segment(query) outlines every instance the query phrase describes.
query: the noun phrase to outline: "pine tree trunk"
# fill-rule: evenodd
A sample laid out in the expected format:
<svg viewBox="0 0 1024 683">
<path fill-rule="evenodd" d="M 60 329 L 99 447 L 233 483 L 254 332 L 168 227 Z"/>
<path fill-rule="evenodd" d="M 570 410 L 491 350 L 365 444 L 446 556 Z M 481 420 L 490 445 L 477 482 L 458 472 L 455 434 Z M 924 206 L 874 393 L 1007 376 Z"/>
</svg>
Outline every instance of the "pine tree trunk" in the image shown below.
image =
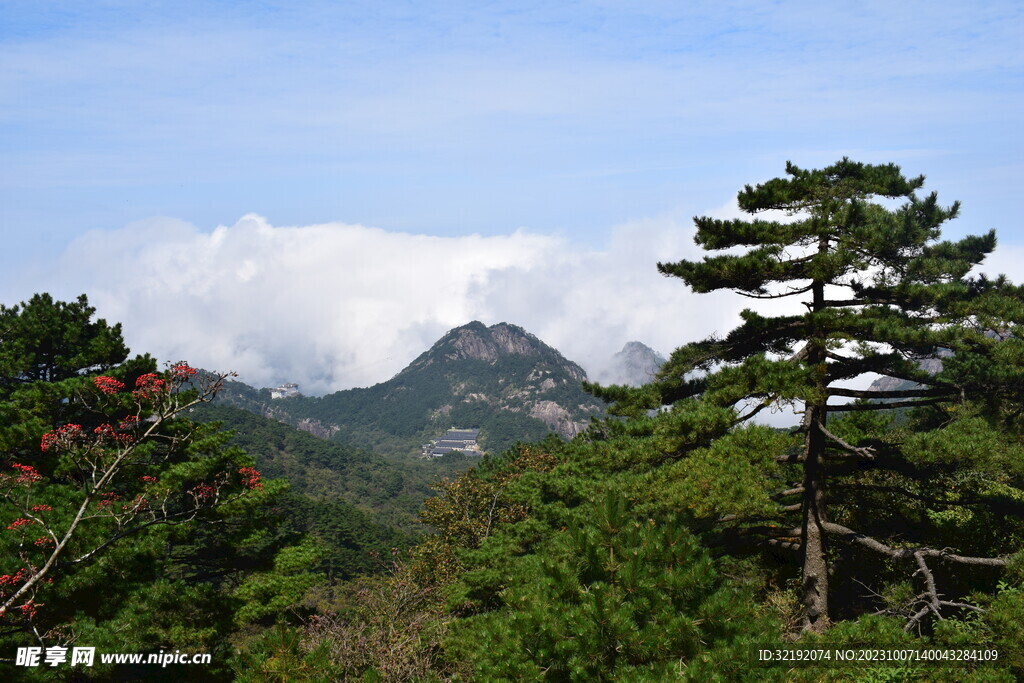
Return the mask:
<svg viewBox="0 0 1024 683">
<path fill-rule="evenodd" d="M 804 488 L 802 530 L 803 565 L 802 576 L 803 630 L 821 633 L 829 628 L 828 601 L 828 570 L 826 540 L 823 526 L 826 521 L 825 480 L 822 461 L 826 446 L 825 436 L 822 430 L 826 420 L 827 385 L 826 344 L 822 335 L 815 329 L 808 343 L 808 362 L 816 373 L 816 401 L 807 406 L 804 423 L 807 429 L 803 484 Z M 817 314 L 825 308 L 823 281 L 815 281 L 812 288 L 813 296 L 812 313 Z M 821 239 L 818 246 L 818 254 L 824 254 L 828 249 L 827 239 Z"/>
<path fill-rule="evenodd" d="M 828 608 L 828 569 L 823 524 L 826 520 L 824 478 L 821 468 L 821 456 L 824 449 L 824 438 L 818 426 L 824 417 L 822 406 L 808 406 L 807 458 L 804 467 L 804 489 L 802 531 L 803 540 L 802 601 L 804 608 L 802 628 L 806 631 L 823 632 L 829 627 Z"/>
</svg>

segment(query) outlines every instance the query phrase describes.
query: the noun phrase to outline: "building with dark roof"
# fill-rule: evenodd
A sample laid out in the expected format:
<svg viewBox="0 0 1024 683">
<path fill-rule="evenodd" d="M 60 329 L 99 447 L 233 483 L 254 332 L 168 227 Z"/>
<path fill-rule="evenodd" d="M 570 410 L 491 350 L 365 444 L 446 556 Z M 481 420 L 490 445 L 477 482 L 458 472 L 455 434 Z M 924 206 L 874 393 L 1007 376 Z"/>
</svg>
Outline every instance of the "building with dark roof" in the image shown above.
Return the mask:
<svg viewBox="0 0 1024 683">
<path fill-rule="evenodd" d="M 480 430 L 475 428 L 467 429 L 452 427 L 443 436 L 424 445 L 423 450 L 424 457 L 438 457 L 454 451 L 459 451 L 470 454 L 477 454 L 481 453 L 477 440 Z"/>
</svg>

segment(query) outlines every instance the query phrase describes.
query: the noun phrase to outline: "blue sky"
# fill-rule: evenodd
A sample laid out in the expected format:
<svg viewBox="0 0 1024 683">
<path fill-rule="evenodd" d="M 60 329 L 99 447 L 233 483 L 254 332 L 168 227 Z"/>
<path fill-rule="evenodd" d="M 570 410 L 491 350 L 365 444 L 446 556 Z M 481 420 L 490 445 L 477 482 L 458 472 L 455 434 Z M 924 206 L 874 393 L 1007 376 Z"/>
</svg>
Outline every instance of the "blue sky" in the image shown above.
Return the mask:
<svg viewBox="0 0 1024 683">
<path fill-rule="evenodd" d="M 623 234 L 669 248 L 694 214 L 725 210 L 740 186 L 779 175 L 787 159 L 814 168 L 846 155 L 868 162 L 897 162 L 910 174 L 924 173 L 944 201 L 963 200 L 963 217 L 949 227 L 954 235 L 996 228 L 1004 246 L 1024 244 L 1016 207 L 1022 168 L 1021 114 L 1024 7 L 1017 2 L 684 2 L 388 2 L 1 2 L 0 10 L 0 211 L 5 248 L 0 255 L 0 300 L 11 304 L 43 288 L 67 296 L 83 290 L 128 322 L 153 322 L 115 294 L 126 285 L 92 267 L 71 267 L 77 254 L 106 252 L 114 267 L 138 256 L 141 243 L 188 249 L 249 214 L 259 214 L 267 226 L 360 225 L 379 235 L 433 236 L 452 249 L 518 236 L 551 240 L 532 257 L 573 252 L 615 268 Z M 463 314 L 505 316 L 505 309 L 467 305 L 424 322 L 423 339 Z M 457 295 L 465 298 L 497 277 L 493 268 L 470 277 Z M 392 263 L 368 241 L 365 255 L 399 278 L 408 263 Z M 622 336 L 656 335 L 656 324 L 621 323 Z M 376 379 L 346 375 L 340 362 L 323 387 Z M 332 280 L 326 275 L 295 296 L 317 301 Z M 640 302 L 622 300 L 622 316 L 654 320 Z M 637 268 L 647 259 L 680 257 L 655 249 L 634 253 Z M 532 323 L 560 339 L 572 336 L 540 318 Z M 260 268 L 260 257 L 239 260 L 238 273 Z M 334 349 L 336 359 L 361 352 Z M 580 292 L 592 286 L 578 275 Z"/>
</svg>

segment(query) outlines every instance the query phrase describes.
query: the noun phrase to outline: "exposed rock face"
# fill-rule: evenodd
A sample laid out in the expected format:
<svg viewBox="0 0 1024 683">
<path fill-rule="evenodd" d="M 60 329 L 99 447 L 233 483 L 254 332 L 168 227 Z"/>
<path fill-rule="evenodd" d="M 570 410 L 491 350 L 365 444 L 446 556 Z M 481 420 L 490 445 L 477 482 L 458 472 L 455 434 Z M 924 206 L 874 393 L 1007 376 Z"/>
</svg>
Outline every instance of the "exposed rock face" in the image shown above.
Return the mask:
<svg viewBox="0 0 1024 683">
<path fill-rule="evenodd" d="M 428 351 L 413 362 L 410 367 L 424 366 L 436 362 L 441 358 L 452 360 L 463 358 L 475 359 L 493 363 L 503 355 L 512 355 L 540 357 L 555 355 L 561 367 L 575 380 L 582 381 L 586 379 L 586 374 L 581 367 L 563 357 L 536 337 L 518 326 L 503 322 L 487 327 L 477 320 L 464 326 L 451 330 Z"/>
<path fill-rule="evenodd" d="M 518 326 L 504 322 L 487 327 L 478 320 L 450 331 L 394 379 L 410 378 L 421 370 L 443 368 L 445 375 L 451 379 L 450 392 L 464 403 L 486 403 L 497 410 L 529 415 L 563 436 L 570 438 L 586 427 L 588 416 L 603 413 L 603 408 L 598 401 L 580 403 L 578 399 L 567 405 L 559 404 L 559 392 L 571 388 L 579 394 L 578 384 L 586 380 L 586 373 L 579 365 L 566 359 L 556 350 Z M 478 376 L 467 380 L 459 363 L 466 360 L 483 362 L 493 366 L 498 374 L 490 380 Z"/>
<path fill-rule="evenodd" d="M 535 418 L 540 419 L 550 426 L 554 427 L 560 423 L 566 421 L 569 417 L 569 413 L 558 404 L 552 401 L 545 400 L 539 401 L 530 409 L 530 416 Z"/>
<path fill-rule="evenodd" d="M 620 352 L 616 353 L 608 370 L 601 374 L 599 381 L 604 384 L 622 384 L 635 387 L 639 387 L 652 381 L 657 372 L 666 361 L 662 356 L 646 345 L 637 341 L 629 341 Z"/>
<path fill-rule="evenodd" d="M 869 386 L 869 390 L 876 391 L 885 391 L 904 390 L 918 386 L 914 383 L 903 379 L 885 376 L 876 380 Z M 951 355 L 949 351 L 940 351 L 939 357 L 922 360 L 919 364 L 920 368 L 934 375 L 941 371 L 943 366 L 942 358 Z"/>
<path fill-rule="evenodd" d="M 323 439 L 328 439 L 340 430 L 338 426 L 333 424 L 325 425 L 318 420 L 308 419 L 301 419 L 294 425 L 298 429 L 304 431 Z"/>
<path fill-rule="evenodd" d="M 432 411 L 431 416 L 434 419 L 436 419 L 449 414 L 451 411 L 453 406 L 450 404 L 445 404 L 436 409 Z"/>
<path fill-rule="evenodd" d="M 503 322 L 485 330 L 489 334 L 477 336 L 473 345 L 475 353 L 467 352 L 469 356 L 487 360 L 495 360 L 499 354 L 538 355 L 540 343 L 534 336 L 527 333 L 520 328 Z M 471 330 L 464 330 L 460 335 L 460 343 L 475 336 Z"/>
<path fill-rule="evenodd" d="M 300 419 L 293 419 L 287 411 L 276 406 L 264 405 L 258 410 L 254 410 L 248 406 L 236 402 L 235 405 L 266 418 L 293 425 L 297 429 L 307 432 L 319 438 L 328 439 L 340 430 L 339 426 L 334 424 L 325 424 L 318 420 L 306 418 Z"/>
<path fill-rule="evenodd" d="M 572 420 L 569 412 L 557 403 L 547 400 L 542 400 L 534 404 L 530 411 L 530 416 L 541 420 L 554 431 L 568 438 L 572 438 L 586 427 L 586 422 Z"/>
</svg>

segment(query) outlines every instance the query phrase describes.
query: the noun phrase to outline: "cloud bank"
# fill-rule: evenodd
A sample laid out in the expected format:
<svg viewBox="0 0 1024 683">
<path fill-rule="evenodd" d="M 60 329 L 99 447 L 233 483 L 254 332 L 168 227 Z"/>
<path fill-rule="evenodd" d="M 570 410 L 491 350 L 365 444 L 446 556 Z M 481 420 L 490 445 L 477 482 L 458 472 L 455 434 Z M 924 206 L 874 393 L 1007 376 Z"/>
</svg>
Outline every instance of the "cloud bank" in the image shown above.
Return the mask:
<svg viewBox="0 0 1024 683">
<path fill-rule="evenodd" d="M 433 237 L 340 223 L 278 228 L 252 213 L 229 225 L 206 231 L 174 218 L 156 218 L 108 231 L 93 231 L 71 243 L 56 264 L 57 272 L 42 275 L 54 293 L 67 298 L 84 290 L 105 319 L 123 322 L 125 337 L 135 352 L 150 352 L 162 360 L 184 359 L 206 368 L 238 371 L 244 381 L 261 387 L 294 380 L 305 393 L 317 394 L 384 381 L 396 373 L 450 329 L 476 319 L 489 324 L 505 321 L 521 325 L 595 374 L 629 340 L 638 339 L 665 353 L 684 342 L 730 326 L 738 306 L 722 306 L 720 296 L 690 296 L 682 283 L 658 275 L 655 262 L 698 257 L 689 223 L 667 218 L 640 221 L 618 226 L 604 250 L 581 250 L 560 238 L 519 231 L 503 236 Z"/>
<path fill-rule="evenodd" d="M 69 245 L 50 273 L 38 273 L 45 289 L 65 299 L 85 291 L 103 318 L 123 322 L 126 339 L 135 352 L 150 352 L 161 360 L 186 360 L 209 369 L 238 371 L 244 381 L 260 387 L 295 381 L 310 395 L 382 382 L 398 372 L 450 329 L 476 319 L 488 324 L 505 321 L 523 326 L 598 378 L 625 341 L 640 340 L 666 356 L 680 344 L 735 327 L 740 310 L 752 303 L 729 293 L 693 295 L 681 281 L 657 274 L 656 262 L 701 258 L 690 221 L 665 216 L 616 226 L 604 248 L 586 250 L 563 239 L 520 230 L 504 236 L 439 237 L 387 231 L 360 225 L 337 223 L 281 228 L 252 213 L 229 225 L 207 231 L 173 218 L 154 218 L 116 230 L 91 232 Z M 984 270 L 1021 280 L 1019 247 L 1000 248 Z M 788 302 L 762 302 L 775 314 L 795 305 Z M 740 213 L 728 204 L 709 213 L 722 217 Z"/>
</svg>

